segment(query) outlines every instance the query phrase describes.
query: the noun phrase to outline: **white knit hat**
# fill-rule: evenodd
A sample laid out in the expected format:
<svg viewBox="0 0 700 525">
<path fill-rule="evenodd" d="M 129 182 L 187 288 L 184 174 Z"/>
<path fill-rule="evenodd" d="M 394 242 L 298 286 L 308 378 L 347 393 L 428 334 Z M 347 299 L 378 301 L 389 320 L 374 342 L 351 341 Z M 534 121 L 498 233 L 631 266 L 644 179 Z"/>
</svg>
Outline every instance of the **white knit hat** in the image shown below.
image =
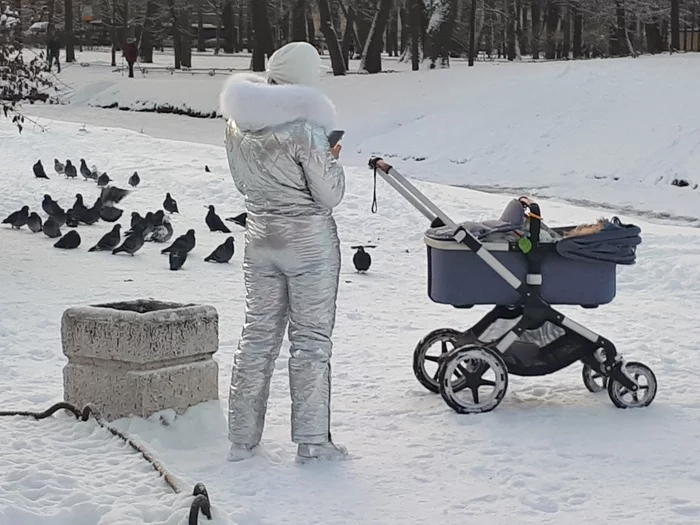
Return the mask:
<svg viewBox="0 0 700 525">
<path fill-rule="evenodd" d="M 275 51 L 269 59 L 267 70 L 268 78 L 279 84 L 298 84 L 314 86 L 320 81 L 321 59 L 315 47 L 308 43 L 295 41 L 289 43 Z"/>
</svg>

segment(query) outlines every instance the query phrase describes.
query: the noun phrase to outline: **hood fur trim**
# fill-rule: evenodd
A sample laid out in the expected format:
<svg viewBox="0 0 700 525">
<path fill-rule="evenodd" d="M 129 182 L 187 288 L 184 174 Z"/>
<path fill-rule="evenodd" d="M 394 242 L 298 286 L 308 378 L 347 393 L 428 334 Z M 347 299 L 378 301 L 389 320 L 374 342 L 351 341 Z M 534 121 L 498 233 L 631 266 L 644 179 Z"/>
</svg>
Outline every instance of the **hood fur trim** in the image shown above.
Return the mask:
<svg viewBox="0 0 700 525">
<path fill-rule="evenodd" d="M 233 120 L 241 130 L 256 131 L 300 120 L 304 120 L 320 126 L 328 133 L 334 129 L 336 113 L 334 105 L 320 90 L 310 86 L 284 84 L 280 85 L 269 85 L 263 77 L 251 74 L 235 74 L 228 78 L 220 95 L 220 112 L 224 118 Z"/>
</svg>

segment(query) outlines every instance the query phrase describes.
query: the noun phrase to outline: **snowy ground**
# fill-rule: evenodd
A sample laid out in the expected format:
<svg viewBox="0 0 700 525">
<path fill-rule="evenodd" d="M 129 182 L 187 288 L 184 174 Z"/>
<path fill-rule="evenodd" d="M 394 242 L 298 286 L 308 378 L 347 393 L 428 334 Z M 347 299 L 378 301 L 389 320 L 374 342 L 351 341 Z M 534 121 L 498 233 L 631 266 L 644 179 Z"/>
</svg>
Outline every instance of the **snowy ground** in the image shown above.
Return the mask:
<svg viewBox="0 0 700 525">
<path fill-rule="evenodd" d="M 294 447 L 289 441 L 289 408 L 285 342 L 275 375 L 264 442 L 269 456 L 241 464 L 226 463 L 226 406 L 230 367 L 242 320 L 241 230 L 233 226 L 237 251 L 230 265 L 213 265 L 201 261 L 226 236 L 206 232 L 204 205 L 214 204 L 223 217 L 242 212 L 242 198 L 235 192 L 225 161 L 222 120 L 96 109 L 89 104 L 112 94 L 130 103 L 145 99 L 184 104 L 193 92 L 200 107 L 216 110 L 216 94 L 225 77 L 159 73 L 131 81 L 98 64 L 107 54 L 85 53 L 91 67 L 69 66 L 60 76 L 69 105 L 29 108 L 48 131 L 27 127 L 22 135 L 0 120 L 0 216 L 27 204 L 41 214 L 42 194 L 49 193 L 66 208 L 80 191 L 91 204 L 99 193 L 94 184 L 55 177 L 45 182 L 31 177 L 31 166 L 40 155 L 51 174 L 52 158 L 87 158 L 123 186 L 134 169 L 142 175 L 142 185 L 124 201 L 125 214 L 157 209 L 170 190 L 183 212 L 173 220 L 177 235 L 194 226 L 198 243 L 181 272 L 171 272 L 156 246 L 147 245 L 135 258 L 85 252 L 109 227 L 106 223 L 78 228 L 84 242 L 77 251 L 61 252 L 42 234 L 0 229 L 0 408 L 42 409 L 62 398 L 60 318 L 66 307 L 146 296 L 214 305 L 220 314 L 220 401 L 198 406 L 164 427 L 158 418 L 121 420 L 119 426 L 138 436 L 189 487 L 202 480 L 209 489 L 219 522 L 243 525 L 317 524 L 403 524 L 468 520 L 479 525 L 640 523 L 693 525 L 700 521 L 700 478 L 693 460 L 700 452 L 700 396 L 695 390 L 700 334 L 696 313 L 700 283 L 700 231 L 678 218 L 698 219 L 695 190 L 670 186 L 671 175 L 696 180 L 698 132 L 695 101 L 684 86 L 698 84 L 697 56 L 543 64 L 480 64 L 472 70 L 456 63 L 454 70 L 413 73 L 394 62 L 386 65 L 400 73 L 323 79 L 324 87 L 339 106 L 349 193 L 337 212 L 343 252 L 334 361 L 333 435 L 356 456 L 347 463 L 301 467 L 293 463 Z M 457 310 L 427 300 L 423 218 L 381 181 L 378 212 L 371 215 L 372 175 L 362 167 L 371 153 L 386 155 L 405 175 L 463 185 L 515 188 L 512 193 L 554 197 L 541 200 L 545 219 L 552 225 L 589 222 L 614 212 L 560 202 L 586 200 L 627 210 L 622 217 L 644 229 L 636 266 L 619 268 L 617 301 L 595 311 L 565 307 L 564 312 L 614 341 L 625 356 L 652 366 L 660 384 L 655 403 L 642 411 L 615 410 L 606 394 L 592 395 L 582 387 L 578 365 L 545 378 L 512 378 L 507 396 L 495 412 L 479 417 L 459 416 L 417 383 L 411 370 L 411 354 L 418 339 L 437 327 L 470 327 L 487 309 Z M 173 495 L 145 462 L 93 424 L 62 417 L 42 422 L 0 417 L 0 524 L 85 524 L 184 523 L 187 500 Z M 496 218 L 510 197 L 423 182 L 419 187 L 457 219 Z M 354 274 L 349 245 L 376 242 L 370 274 Z M 194 57 L 206 67 L 246 67 L 247 58 Z M 654 213 L 672 214 L 678 224 L 660 224 Z"/>
<path fill-rule="evenodd" d="M 124 201 L 126 212 L 156 209 L 169 189 L 183 212 L 175 221 L 176 234 L 195 226 L 199 242 L 182 272 L 170 272 L 155 246 L 147 246 L 135 258 L 85 252 L 109 226 L 79 227 L 84 243 L 77 251 L 59 252 L 43 234 L 0 230 L 0 275 L 4 275 L 0 341 L 2 349 L 0 407 L 44 408 L 62 397 L 59 316 L 69 306 L 146 296 L 211 304 L 220 312 L 220 403 L 203 404 L 163 427 L 157 420 L 120 420 L 119 426 L 135 434 L 188 485 L 205 481 L 221 520 L 239 524 L 387 524 L 466 520 L 481 524 L 529 523 L 548 524 L 623 523 L 690 524 L 700 519 L 699 477 L 693 459 L 700 451 L 700 396 L 694 391 L 700 335 L 695 313 L 700 276 L 700 230 L 641 222 L 644 238 L 637 265 L 620 269 L 618 300 L 593 312 L 569 307 L 564 311 L 615 341 L 623 354 L 652 366 L 660 383 L 657 399 L 649 409 L 623 412 L 613 407 L 606 394 L 592 395 L 582 387 L 578 365 L 546 378 L 512 378 L 508 394 L 497 411 L 478 417 L 459 416 L 417 383 L 411 371 L 411 353 L 417 341 L 430 330 L 445 326 L 467 328 L 482 312 L 436 306 L 427 299 L 422 217 L 383 183 L 379 186 L 379 213 L 370 215 L 371 176 L 366 170 L 348 168 L 348 196 L 337 211 L 343 254 L 334 362 L 334 435 L 357 457 L 351 462 L 301 467 L 293 463 L 294 447 L 289 441 L 286 342 L 276 370 L 264 443 L 270 456 L 239 464 L 228 463 L 225 417 L 230 364 L 242 321 L 243 301 L 239 250 L 231 265 L 209 265 L 201 260 L 224 236 L 204 231 L 204 205 L 213 203 L 224 217 L 241 211 L 241 201 L 229 179 L 223 148 L 163 140 L 123 130 L 54 123 L 48 133 L 0 128 L 0 153 L 5 160 L 0 179 L 0 211 L 5 214 L 26 203 L 39 212 L 41 197 L 47 192 L 67 206 L 80 191 L 90 203 L 97 195 L 95 184 L 52 177 L 48 182 L 32 178 L 30 168 L 36 157 L 86 157 L 122 184 L 136 167 L 144 183 Z M 0 420 L 0 523 L 182 523 L 186 510 L 142 460 L 94 426 L 72 423 L 65 417 L 55 421 Z M 423 183 L 421 187 L 456 218 L 496 217 L 509 198 Z M 543 212 L 552 225 L 595 220 L 602 212 L 544 201 Z M 350 244 L 377 241 L 371 273 L 361 276 L 352 272 Z M 243 235 L 235 231 L 238 249 Z M 115 153 L 130 150 L 128 158 Z"/>
</svg>

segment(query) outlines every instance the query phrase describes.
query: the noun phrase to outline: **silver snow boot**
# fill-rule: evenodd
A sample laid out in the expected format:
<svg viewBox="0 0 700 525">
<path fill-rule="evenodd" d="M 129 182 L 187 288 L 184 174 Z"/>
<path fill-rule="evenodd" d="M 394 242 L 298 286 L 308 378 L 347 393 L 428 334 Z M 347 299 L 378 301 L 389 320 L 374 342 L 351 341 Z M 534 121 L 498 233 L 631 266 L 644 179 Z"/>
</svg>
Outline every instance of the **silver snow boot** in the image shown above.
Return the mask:
<svg viewBox="0 0 700 525">
<path fill-rule="evenodd" d="M 343 460 L 347 458 L 348 454 L 347 448 L 341 445 L 337 445 L 331 442 L 327 442 L 322 444 L 299 444 L 296 458 L 297 462 L 304 463 L 317 460 L 327 460 L 332 461 Z"/>
<path fill-rule="evenodd" d="M 231 445 L 228 457 L 228 461 L 236 462 L 251 458 L 256 454 L 256 446 L 247 445 L 243 444 L 237 444 L 235 443 Z"/>
</svg>

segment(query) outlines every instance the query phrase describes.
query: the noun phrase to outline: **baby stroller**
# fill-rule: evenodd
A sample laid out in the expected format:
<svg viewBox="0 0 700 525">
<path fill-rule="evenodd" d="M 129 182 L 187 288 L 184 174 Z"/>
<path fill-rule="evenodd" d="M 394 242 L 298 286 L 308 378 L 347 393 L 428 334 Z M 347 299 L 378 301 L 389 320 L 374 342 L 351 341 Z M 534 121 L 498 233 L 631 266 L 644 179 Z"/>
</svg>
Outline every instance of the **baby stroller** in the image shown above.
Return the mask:
<svg viewBox="0 0 700 525">
<path fill-rule="evenodd" d="M 429 333 L 418 343 L 413 356 L 414 375 L 425 388 L 441 395 L 445 402 L 458 413 L 482 413 L 496 409 L 506 394 L 509 376 L 541 376 L 554 373 L 581 360 L 583 384 L 591 392 L 607 391 L 612 403 L 619 408 L 647 407 L 654 400 L 658 383 L 651 369 L 640 362 L 627 362 L 617 352 L 613 343 L 555 310 L 551 304 L 570 305 L 594 308 L 612 301 L 616 292 L 616 264 L 634 264 L 636 247 L 641 241 L 639 227 L 621 224 L 617 218 L 603 228 L 587 234 L 566 236 L 575 227 L 549 228 L 542 222 L 539 205 L 525 197 L 512 201 L 499 221 L 456 224 L 403 176 L 380 158 L 372 158 L 369 163 L 371 168 L 430 220 L 432 225 L 424 237 L 428 259 L 428 295 L 433 302 L 464 308 L 485 304 L 495 305 L 493 309 L 466 332 L 444 327 Z M 428 364 L 438 365 L 436 372 L 428 372 Z"/>
</svg>

